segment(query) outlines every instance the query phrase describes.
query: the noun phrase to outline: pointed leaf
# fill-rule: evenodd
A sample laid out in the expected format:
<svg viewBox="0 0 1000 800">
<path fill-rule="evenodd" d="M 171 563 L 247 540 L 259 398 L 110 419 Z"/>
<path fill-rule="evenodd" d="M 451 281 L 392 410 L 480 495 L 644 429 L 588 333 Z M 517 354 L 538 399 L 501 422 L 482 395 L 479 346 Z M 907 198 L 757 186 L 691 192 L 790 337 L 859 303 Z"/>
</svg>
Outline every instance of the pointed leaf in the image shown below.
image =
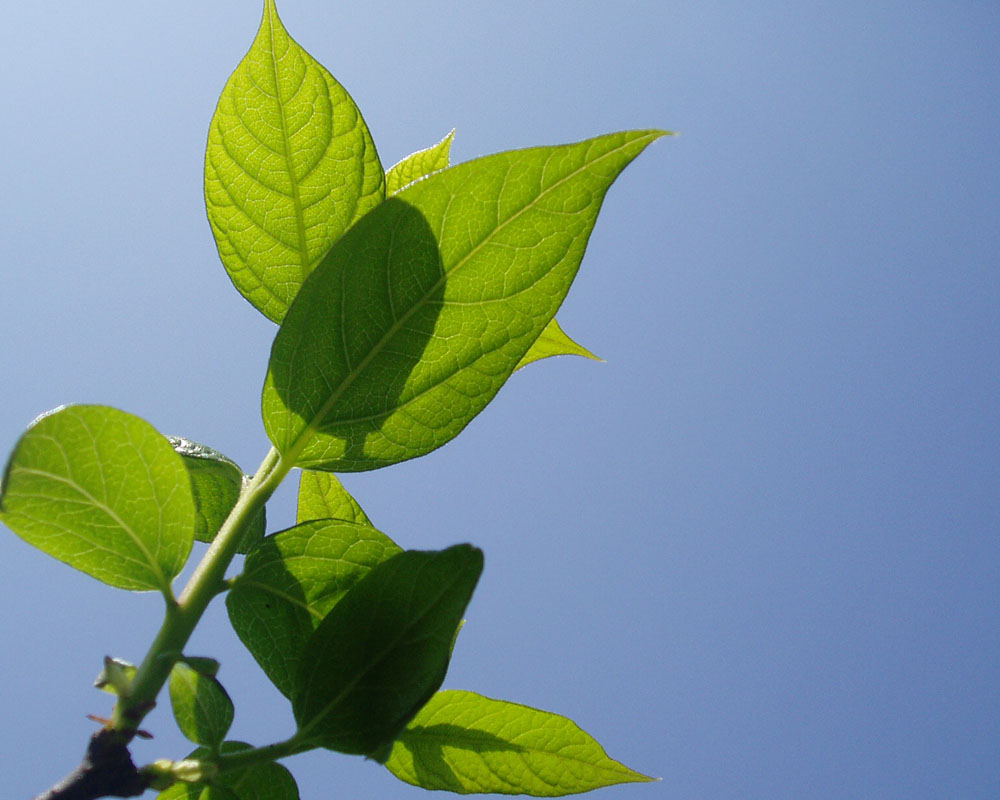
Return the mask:
<svg viewBox="0 0 1000 800">
<path fill-rule="evenodd" d="M 190 476 L 197 511 L 194 538 L 202 542 L 211 542 L 234 506 L 246 481 L 246 477 L 238 465 L 223 454 L 207 446 L 180 437 L 167 437 L 173 447 L 181 456 Z M 266 525 L 265 509 L 263 506 L 250 522 L 238 549 L 238 553 L 245 553 L 264 536 Z"/>
<path fill-rule="evenodd" d="M 384 759 L 386 748 L 442 683 L 447 668 L 453 636 L 482 571 L 482 552 L 469 545 L 458 545 L 439 552 L 406 551 L 376 568 L 352 589 L 324 619 L 309 640 L 303 653 L 292 703 L 300 735 L 327 748 Z"/>
<path fill-rule="evenodd" d="M 239 800 L 299 800 L 300 796 L 294 778 L 286 768 L 275 762 L 254 765 L 243 769 L 222 772 L 213 781 L 214 785 L 177 783 L 160 793 L 155 800 L 214 800 L 213 796 L 204 794 L 207 789 L 228 791 Z M 221 750 L 224 755 L 251 749 L 250 744 L 234 741 L 223 742 Z M 190 754 L 190 759 L 211 759 L 211 753 L 204 748 L 199 748 Z"/>
<path fill-rule="evenodd" d="M 366 525 L 372 524 L 359 504 L 346 490 L 336 476 L 331 473 L 308 470 L 302 470 L 298 495 L 297 522 L 301 523 L 312 520 L 327 519 L 340 519 Z"/>
<path fill-rule="evenodd" d="M 384 175 L 371 136 L 354 101 L 330 73 L 289 36 L 278 17 L 273 0 L 266 0 L 262 21 L 253 45 L 224 87 L 209 132 L 205 169 L 205 193 L 208 215 L 222 261 L 237 289 L 271 320 L 280 321 L 304 279 L 339 237 L 359 218 L 384 199 Z"/>
<path fill-rule="evenodd" d="M 105 656 L 103 669 L 94 682 L 94 687 L 111 694 L 122 697 L 127 697 L 131 691 L 131 686 L 137 671 L 137 667 L 129 662 L 109 656 Z"/>
<path fill-rule="evenodd" d="M 169 680 L 169 691 L 174 717 L 182 733 L 193 742 L 209 748 L 216 748 L 221 744 L 233 721 L 234 711 L 232 702 L 225 690 L 215 677 L 208 676 L 179 661 L 172 668 Z"/>
<path fill-rule="evenodd" d="M 343 521 L 326 519 L 304 523 L 268 537 L 247 556 L 243 571 L 227 595 L 226 603 L 232 625 L 239 636 L 277 688 L 287 696 L 291 697 L 301 656 L 307 641 L 320 622 L 351 588 L 376 566 L 400 552 L 400 548 L 376 529 Z"/>
<path fill-rule="evenodd" d="M 574 355 L 598 361 L 601 359 L 571 339 L 562 329 L 554 317 L 535 341 L 516 367 L 516 370 L 536 361 L 554 356 L 569 355 Z"/>
<path fill-rule="evenodd" d="M 195 511 L 190 481 L 182 461 L 163 436 L 144 420 L 113 408 L 88 405 L 62 407 L 36 420 L 21 438 L 9 460 L 0 492 L 0 517 L 17 535 L 50 555 L 110 585 L 131 590 L 160 590 L 169 593 L 171 580 L 180 572 L 190 552 Z"/>
<path fill-rule="evenodd" d="M 454 128 L 449 134 L 436 144 L 428 148 L 415 152 L 401 160 L 386 171 L 386 196 L 392 196 L 411 183 L 417 180 L 449 166 L 450 150 L 455 132 Z"/>
<path fill-rule="evenodd" d="M 451 440 L 490 401 L 555 314 L 576 273 L 605 192 L 619 172 L 662 132 L 641 131 L 610 135 L 572 145 L 500 153 L 450 168 L 411 185 L 358 222 L 336 245 L 304 285 L 274 341 L 263 397 L 263 418 L 268 435 L 280 452 L 300 466 L 333 471 L 358 471 L 376 468 L 425 454 Z"/>
<path fill-rule="evenodd" d="M 433 697 L 399 736 L 385 765 L 398 778 L 413 785 L 463 794 L 476 793 L 526 794 L 534 796 L 558 796 L 582 792 L 619 783 L 655 780 L 632 770 L 607 756 L 599 744 L 569 719 L 552 713 L 463 691 L 442 691 Z"/>
</svg>

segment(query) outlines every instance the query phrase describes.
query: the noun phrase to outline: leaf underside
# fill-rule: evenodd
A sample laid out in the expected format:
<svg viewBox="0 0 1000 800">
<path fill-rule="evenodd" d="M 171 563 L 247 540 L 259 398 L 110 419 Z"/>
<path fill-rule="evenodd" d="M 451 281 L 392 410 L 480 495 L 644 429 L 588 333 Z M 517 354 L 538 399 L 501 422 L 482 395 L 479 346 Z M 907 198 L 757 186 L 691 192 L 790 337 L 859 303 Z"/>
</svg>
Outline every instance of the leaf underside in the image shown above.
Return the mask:
<svg viewBox="0 0 1000 800">
<path fill-rule="evenodd" d="M 392 166 L 386 173 L 386 196 L 392 196 L 411 183 L 449 166 L 450 160 L 450 149 L 455 133 L 454 129 L 438 143 L 428 148 L 413 153 Z"/>
<path fill-rule="evenodd" d="M 186 663 L 178 662 L 172 668 L 169 680 L 169 694 L 175 719 L 183 734 L 192 742 L 211 748 L 218 747 L 222 742 L 232 723 L 234 715 L 233 705 L 227 693 L 215 677 L 200 673 Z"/>
<path fill-rule="evenodd" d="M 323 519 L 340 519 L 364 525 L 371 525 L 370 520 L 355 499 L 350 495 L 336 476 L 332 473 L 309 470 L 302 470 L 300 478 L 297 506 L 297 523 Z"/>
<path fill-rule="evenodd" d="M 575 275 L 606 190 L 623 168 L 663 131 L 637 131 L 604 136 L 576 144 L 503 153 L 452 167 L 412 184 L 359 221 L 333 248 L 303 286 L 274 340 L 262 402 L 265 428 L 276 448 L 300 466 L 332 471 L 369 470 L 425 454 L 451 440 L 490 401 L 552 319 Z"/>
</svg>

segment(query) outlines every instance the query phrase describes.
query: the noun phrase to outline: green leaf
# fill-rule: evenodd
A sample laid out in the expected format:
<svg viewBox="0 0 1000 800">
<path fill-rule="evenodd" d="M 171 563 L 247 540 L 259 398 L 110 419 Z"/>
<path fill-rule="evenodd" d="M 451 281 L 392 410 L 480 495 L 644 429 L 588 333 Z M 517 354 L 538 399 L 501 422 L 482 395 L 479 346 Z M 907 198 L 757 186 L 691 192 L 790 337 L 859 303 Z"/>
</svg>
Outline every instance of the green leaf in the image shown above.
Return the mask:
<svg viewBox="0 0 1000 800">
<path fill-rule="evenodd" d="M 250 49 L 224 87 L 210 127 L 205 161 L 205 195 L 208 215 L 221 259 L 237 289 L 269 318 L 279 323 L 303 281 L 338 238 L 358 219 L 384 199 L 384 175 L 372 138 L 357 106 L 343 87 L 289 35 L 279 19 L 273 0 L 266 0 L 261 26 Z"/>
<path fill-rule="evenodd" d="M 454 129 L 436 144 L 407 156 L 391 167 L 386 173 L 386 195 L 392 196 L 411 183 L 417 180 L 449 166 L 450 150 L 455 133 Z"/>
<path fill-rule="evenodd" d="M 325 618 L 305 646 L 299 670 L 297 690 L 291 701 L 301 738 L 337 751 L 368 755 L 383 761 L 389 744 L 440 686 L 447 670 L 453 637 L 484 566 L 481 551 L 469 545 L 458 545 L 439 552 L 405 551 L 378 567 L 356 585 Z"/>
<path fill-rule="evenodd" d="M 522 705 L 492 699 L 466 691 L 444 691 L 435 695 L 400 734 L 385 765 L 396 777 L 413 785 L 463 794 L 476 793 L 526 794 L 534 796 L 558 796 L 582 792 L 619 783 L 656 780 L 632 770 L 609 757 L 596 741 L 568 718 Z"/>
<path fill-rule="evenodd" d="M 20 537 L 50 555 L 110 585 L 131 590 L 160 590 L 169 594 L 171 581 L 181 570 L 191 549 L 195 512 L 190 481 L 183 463 L 163 436 L 144 420 L 116 409 L 101 406 L 81 405 L 63 407 L 38 418 L 20 439 L 9 459 L 0 491 L 0 518 Z"/>
<path fill-rule="evenodd" d="M 180 437 L 167 437 L 172 446 L 180 454 L 189 473 L 197 511 L 194 539 L 204 542 L 211 542 L 236 503 L 247 478 L 237 464 L 221 453 L 207 446 Z M 250 522 L 238 548 L 238 553 L 245 553 L 264 536 L 266 525 L 265 509 L 263 506 Z"/>
<path fill-rule="evenodd" d="M 172 668 L 169 680 L 169 691 L 174 717 L 182 733 L 194 743 L 213 749 L 221 744 L 233 721 L 234 711 L 232 702 L 225 690 L 216 678 L 202 673 L 182 662 L 177 662 Z"/>
<path fill-rule="evenodd" d="M 299 523 L 322 519 L 340 519 L 365 525 L 372 524 L 359 504 L 346 490 L 336 476 L 330 473 L 302 469 L 298 496 L 297 519 Z"/>
<path fill-rule="evenodd" d="M 338 520 L 325 519 L 301 524 L 266 538 L 247 556 L 242 574 L 238 576 L 226 599 L 230 620 L 236 632 L 276 687 L 288 697 L 292 695 L 301 656 L 308 640 L 320 622 L 351 588 L 375 567 L 400 552 L 400 548 L 386 536 L 372 527 Z"/>
<path fill-rule="evenodd" d="M 156 800 L 216 800 L 212 795 L 202 794 L 208 789 L 229 791 L 240 800 L 299 800 L 300 796 L 294 778 L 286 768 L 275 762 L 256 764 L 242 769 L 222 772 L 213 781 L 214 785 L 176 783 L 158 795 Z M 228 754 L 251 749 L 251 745 L 241 742 L 229 741 L 222 744 L 221 753 Z M 188 756 L 193 759 L 211 759 L 211 753 L 204 748 L 199 748 Z"/>
<path fill-rule="evenodd" d="M 279 451 L 299 466 L 338 472 L 373 469 L 425 454 L 451 440 L 491 400 L 554 316 L 576 273 L 607 188 L 626 165 L 663 132 L 641 131 L 608 135 L 576 144 L 503 153 L 452 167 L 413 184 L 360 220 L 334 247 L 304 285 L 274 340 L 262 402 L 265 429 Z"/>
<path fill-rule="evenodd" d="M 535 341 L 516 367 L 516 370 L 536 361 L 554 356 L 569 355 L 574 355 L 598 361 L 603 360 L 571 339 L 562 329 L 554 317 Z"/>
<path fill-rule="evenodd" d="M 127 697 L 131 691 L 131 685 L 137 672 L 137 667 L 129 662 L 109 656 L 105 656 L 103 669 L 94 682 L 95 687 L 116 696 Z"/>
</svg>

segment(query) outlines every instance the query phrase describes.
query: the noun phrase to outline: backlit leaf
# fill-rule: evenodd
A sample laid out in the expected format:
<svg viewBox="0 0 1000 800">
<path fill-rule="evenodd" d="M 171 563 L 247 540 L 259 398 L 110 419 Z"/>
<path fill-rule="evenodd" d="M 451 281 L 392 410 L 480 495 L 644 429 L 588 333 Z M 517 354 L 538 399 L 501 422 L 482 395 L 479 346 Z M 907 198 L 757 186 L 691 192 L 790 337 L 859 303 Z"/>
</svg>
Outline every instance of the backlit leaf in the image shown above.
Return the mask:
<svg viewBox="0 0 1000 800">
<path fill-rule="evenodd" d="M 663 131 L 641 131 L 608 135 L 576 144 L 502 153 L 449 168 L 411 185 L 364 217 L 337 243 L 303 287 L 274 340 L 263 396 L 263 417 L 267 433 L 280 452 L 300 466 L 337 472 L 373 469 L 428 453 L 456 436 L 493 397 L 552 319 L 575 276 L 606 190 L 623 168 Z"/>
<path fill-rule="evenodd" d="M 526 794 L 534 796 L 561 796 L 626 782 L 641 782 L 655 780 L 630 769 L 609 757 L 594 739 L 565 717 L 517 704 L 492 699 L 466 691 L 443 691 L 435 695 L 400 734 L 385 765 L 399 779 L 418 786 L 464 794 L 478 793 Z"/>
<path fill-rule="evenodd" d="M 366 525 L 372 524 L 359 504 L 345 489 L 338 478 L 331 473 L 308 470 L 302 470 L 300 480 L 297 508 L 297 523 L 321 519 L 340 519 Z"/>
<path fill-rule="evenodd" d="M 554 317 L 539 336 L 515 368 L 519 369 L 535 361 L 555 356 L 568 355 L 581 356 L 590 359 L 600 361 L 601 359 L 571 339 L 562 329 Z"/>
<path fill-rule="evenodd" d="M 440 686 L 447 669 L 453 637 L 482 570 L 482 552 L 469 545 L 458 545 L 439 552 L 405 551 L 374 569 L 341 600 L 319 625 L 304 649 L 292 703 L 301 736 L 322 746 L 343 752 L 368 755 L 383 761 L 390 743 Z"/>
<path fill-rule="evenodd" d="M 324 519 L 305 523 L 266 538 L 247 557 L 243 571 L 226 597 L 226 603 L 232 625 L 241 639 L 278 689 L 287 696 L 291 696 L 301 656 L 307 641 L 323 618 L 353 586 L 379 564 L 400 552 L 400 548 L 386 536 L 370 526 L 336 520 Z"/>
<path fill-rule="evenodd" d="M 205 193 L 208 216 L 223 263 L 237 289 L 269 318 L 279 323 L 306 276 L 352 223 L 384 199 L 384 174 L 372 139 L 359 110 L 344 88 L 288 34 L 278 17 L 274 0 L 266 0 L 262 21 L 252 46 L 224 87 L 209 130 L 205 169 Z"/>
<path fill-rule="evenodd" d="M 172 668 L 169 680 L 169 693 L 175 719 L 182 733 L 193 742 L 211 748 L 219 747 L 232 723 L 234 715 L 233 704 L 225 690 L 216 678 L 197 671 L 184 662 L 177 662 Z"/>
<path fill-rule="evenodd" d="M 190 476 L 196 507 L 196 524 L 194 536 L 197 541 L 211 542 L 236 503 L 246 479 L 240 467 L 224 455 L 210 447 L 179 437 L 168 437 L 168 441 L 181 456 Z M 266 524 L 265 509 L 263 505 L 249 523 L 245 534 L 238 547 L 238 552 L 245 553 L 264 536 Z"/>
<path fill-rule="evenodd" d="M 0 492 L 0 517 L 17 535 L 50 555 L 110 585 L 131 590 L 170 590 L 170 583 L 183 567 L 191 548 L 195 514 L 190 481 L 183 462 L 164 437 L 144 420 L 113 408 L 88 405 L 62 407 L 36 420 L 18 442 L 8 462 Z"/>
<path fill-rule="evenodd" d="M 436 144 L 428 148 L 415 152 L 401 160 L 386 171 L 386 191 L 387 197 L 393 195 L 412 182 L 449 166 L 450 150 L 455 133 L 454 128 L 449 134 Z"/>
</svg>

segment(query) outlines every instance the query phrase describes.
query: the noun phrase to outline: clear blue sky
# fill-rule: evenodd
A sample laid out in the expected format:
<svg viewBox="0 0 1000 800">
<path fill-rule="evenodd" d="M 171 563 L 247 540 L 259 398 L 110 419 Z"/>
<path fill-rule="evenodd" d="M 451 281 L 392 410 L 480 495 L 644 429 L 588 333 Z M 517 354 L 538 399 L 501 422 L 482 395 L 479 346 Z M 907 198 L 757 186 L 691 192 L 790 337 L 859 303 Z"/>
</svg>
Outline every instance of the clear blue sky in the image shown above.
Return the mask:
<svg viewBox="0 0 1000 800">
<path fill-rule="evenodd" d="M 487 566 L 446 683 L 572 716 L 616 757 L 663 782 L 604 790 L 602 798 L 982 798 L 1000 795 L 1000 364 L 1000 107 L 1000 6 L 986 2 L 502 2 L 354 3 L 281 0 L 288 30 L 342 81 L 362 108 L 386 165 L 458 128 L 452 155 L 459 161 L 506 148 L 571 141 L 621 128 L 668 127 L 683 135 L 652 145 L 613 187 L 560 321 L 608 363 L 561 358 L 521 371 L 458 440 L 434 454 L 397 467 L 344 479 L 378 526 L 406 547 L 430 548 L 468 540 L 485 548 Z M 7 452 L 35 414 L 65 402 L 103 402 L 145 417 L 162 431 L 213 444 L 252 471 L 267 450 L 258 401 L 273 327 L 233 291 L 216 255 L 201 196 L 204 137 L 220 88 L 251 42 L 260 16 L 257 2 L 32 2 L 8 7 L 0 63 L 0 239 L 3 285 L 0 295 L 0 450 Z M 155 629 L 159 598 L 116 591 L 46 558 L 7 532 L 0 540 L 3 796 L 27 799 L 73 767 L 108 699 L 89 686 L 105 654 L 140 659 Z M 291 717 L 230 632 L 220 603 L 190 650 L 222 659 L 221 678 L 238 704 L 234 736 L 260 744 L 291 733 Z M 304 800 L 426 797 L 361 759 L 321 753 L 291 760 Z M 157 739 L 136 745 L 137 761 L 186 753 L 164 704 L 147 722 Z M 292 523 L 290 491 L 271 508 L 272 531 Z"/>
</svg>

